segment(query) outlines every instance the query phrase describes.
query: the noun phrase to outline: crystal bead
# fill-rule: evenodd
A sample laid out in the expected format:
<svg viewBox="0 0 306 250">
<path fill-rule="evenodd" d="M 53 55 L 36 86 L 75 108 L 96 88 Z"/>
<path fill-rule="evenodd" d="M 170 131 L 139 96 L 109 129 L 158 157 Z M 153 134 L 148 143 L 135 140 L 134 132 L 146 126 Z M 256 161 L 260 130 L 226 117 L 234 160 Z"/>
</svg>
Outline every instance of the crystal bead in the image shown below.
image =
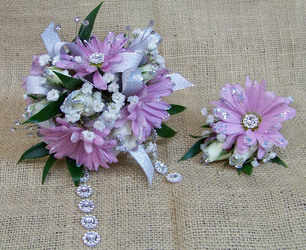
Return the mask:
<svg viewBox="0 0 306 250">
<path fill-rule="evenodd" d="M 75 23 L 79 23 L 80 22 L 80 18 L 79 17 L 75 17 L 74 21 Z"/>
<path fill-rule="evenodd" d="M 201 160 L 200 162 L 206 165 L 210 163 L 209 158 L 208 160 L 208 156 L 206 152 L 205 151 L 202 155 Z"/>
<path fill-rule="evenodd" d="M 156 131 L 155 128 L 152 132 L 151 136 L 154 142 L 155 141 L 158 139 L 158 136 Z"/>
<path fill-rule="evenodd" d="M 27 133 L 27 137 L 32 137 L 34 135 L 31 133 Z"/>
<path fill-rule="evenodd" d="M 96 227 L 98 223 L 98 221 L 95 216 L 91 215 L 87 215 L 85 216 L 81 219 L 81 223 L 84 228 L 88 229 L 92 229 Z"/>
<path fill-rule="evenodd" d="M 15 130 L 15 128 L 10 128 L 10 132 L 14 132 Z"/>
<path fill-rule="evenodd" d="M 82 200 L 78 205 L 79 208 L 82 212 L 87 213 L 92 212 L 94 208 L 94 205 L 92 201 L 87 199 L 86 200 Z"/>
<path fill-rule="evenodd" d="M 92 188 L 90 186 L 84 185 L 80 185 L 77 189 L 76 191 L 77 195 L 78 195 L 83 198 L 88 198 L 92 193 Z"/>
<path fill-rule="evenodd" d="M 14 123 L 15 127 L 16 126 L 20 125 L 20 123 L 17 119 Z"/>
<path fill-rule="evenodd" d="M 56 31 L 60 31 L 61 29 L 61 25 L 56 25 L 55 28 Z"/>
<path fill-rule="evenodd" d="M 167 181 L 174 183 L 176 183 L 182 181 L 182 176 L 178 173 L 171 173 L 166 176 Z"/>
<path fill-rule="evenodd" d="M 84 20 L 83 22 L 83 26 L 86 27 L 89 25 L 89 21 L 88 20 Z"/>
<path fill-rule="evenodd" d="M 100 241 L 100 235 L 97 233 L 93 231 L 91 231 L 86 233 L 85 233 L 83 237 L 83 242 L 88 246 L 93 246 L 97 245 Z"/>
<path fill-rule="evenodd" d="M 225 120 L 230 118 L 230 113 L 229 113 L 222 109 L 218 107 L 219 108 L 214 108 L 214 113 L 215 117 L 219 118 L 220 119 Z"/>
<path fill-rule="evenodd" d="M 289 104 L 294 102 L 294 101 L 293 97 L 289 96 L 286 98 L 291 102 Z"/>
<path fill-rule="evenodd" d="M 236 154 L 235 154 L 230 157 L 229 158 L 229 164 L 235 166 L 237 168 L 241 168 L 244 162 L 244 161 L 243 157 Z"/>
<path fill-rule="evenodd" d="M 168 171 L 167 166 L 166 164 L 160 161 L 156 161 L 155 164 L 155 169 L 158 173 L 163 174 L 167 174 Z"/>
<path fill-rule="evenodd" d="M 155 150 L 152 154 L 153 157 L 156 158 L 158 157 L 158 154 Z"/>
<path fill-rule="evenodd" d="M 244 97 L 242 91 L 236 88 L 237 87 L 232 87 L 231 91 L 232 95 L 235 95 L 237 99 L 236 102 L 240 104 L 244 102 Z"/>
</svg>

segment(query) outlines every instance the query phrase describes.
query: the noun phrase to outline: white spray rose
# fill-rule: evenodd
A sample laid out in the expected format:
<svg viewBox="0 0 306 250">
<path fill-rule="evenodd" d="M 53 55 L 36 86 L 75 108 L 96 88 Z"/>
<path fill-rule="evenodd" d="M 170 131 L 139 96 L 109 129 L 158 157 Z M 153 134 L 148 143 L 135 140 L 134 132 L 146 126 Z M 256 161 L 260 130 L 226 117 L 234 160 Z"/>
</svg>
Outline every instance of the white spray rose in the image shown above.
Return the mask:
<svg viewBox="0 0 306 250">
<path fill-rule="evenodd" d="M 53 84 L 61 85 L 62 83 L 62 82 L 59 78 L 54 72 L 58 73 L 71 77 L 68 72 L 67 70 L 62 70 L 57 68 L 51 67 L 47 67 L 44 69 L 45 73 L 45 78 L 46 78 L 48 83 Z"/>
<path fill-rule="evenodd" d="M 256 144 L 255 146 L 251 146 L 248 151 L 243 154 L 242 155 L 238 153 L 237 145 L 235 148 L 233 154 L 229 159 L 229 164 L 235 166 L 237 168 L 241 168 L 246 160 L 250 159 L 258 148 L 258 147 Z"/>
<path fill-rule="evenodd" d="M 121 151 L 125 151 L 128 150 L 133 149 L 137 146 L 138 146 L 140 139 L 141 141 L 142 134 L 142 130 L 141 128 L 139 136 L 137 136 L 132 132 L 131 123 L 132 122 L 127 122 L 125 125 L 119 128 L 113 130 L 109 136 L 110 138 L 117 139 L 118 141 L 117 149 Z"/>
<path fill-rule="evenodd" d="M 36 114 L 44 108 L 49 102 L 46 100 L 44 100 L 39 102 L 31 104 L 27 107 L 27 113 L 31 116 L 35 115 Z M 48 128 L 54 125 L 54 123 L 53 119 L 51 119 L 44 121 L 37 124 L 42 128 Z"/>
<path fill-rule="evenodd" d="M 205 163 L 213 162 L 215 161 L 227 159 L 231 154 L 230 153 L 226 154 L 221 154 L 223 150 L 222 145 L 223 147 L 223 142 L 215 141 L 211 143 L 210 143 L 208 147 L 202 147 L 202 151 L 204 152 L 203 157 Z"/>
<path fill-rule="evenodd" d="M 77 114 L 84 116 L 90 116 L 95 114 L 95 111 L 93 106 L 94 100 L 93 96 L 89 95 L 84 95 L 81 90 L 78 90 L 71 92 L 60 107 L 62 112 L 68 115 Z"/>
</svg>

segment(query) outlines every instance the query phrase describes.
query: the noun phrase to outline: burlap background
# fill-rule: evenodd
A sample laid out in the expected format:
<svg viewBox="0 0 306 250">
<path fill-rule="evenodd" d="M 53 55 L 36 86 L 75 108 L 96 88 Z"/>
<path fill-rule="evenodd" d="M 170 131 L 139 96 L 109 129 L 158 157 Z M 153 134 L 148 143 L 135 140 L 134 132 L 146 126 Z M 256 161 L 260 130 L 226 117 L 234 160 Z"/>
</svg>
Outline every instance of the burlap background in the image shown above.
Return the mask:
<svg viewBox="0 0 306 250">
<path fill-rule="evenodd" d="M 96 205 L 94 213 L 100 221 L 97 230 L 103 238 L 97 249 L 271 249 L 301 249 L 305 247 L 305 133 L 305 9 L 305 1 L 209 0 L 108 0 L 104 4 L 95 24 L 95 33 L 102 37 L 110 30 L 123 31 L 128 24 L 134 27 L 144 27 L 151 19 L 155 20 L 155 29 L 163 36 L 162 53 L 165 57 L 167 66 L 175 72 L 179 72 L 198 86 L 187 90 L 175 93 L 168 100 L 188 107 L 188 111 L 173 117 L 168 123 L 181 132 L 173 139 L 160 141 L 162 151 L 161 158 L 166 161 L 170 170 L 180 172 L 185 179 L 180 184 L 171 184 L 156 174 L 152 188 L 148 187 L 147 181 L 139 166 L 131 159 L 124 159 L 110 169 L 93 173 L 89 184 L 95 189 L 92 198 Z M 76 1 L 0 0 L 0 80 L 1 84 L 0 101 L 0 156 L 1 203 L 0 208 L 0 249 L 85 249 L 81 239 L 85 231 L 79 223 L 82 214 L 77 208 L 79 198 L 74 194 L 75 190 L 63 162 L 57 164 L 51 171 L 44 186 L 40 185 L 43 160 L 29 161 L 16 166 L 16 162 L 21 154 L 38 139 L 26 137 L 26 130 L 20 129 L 12 133 L 8 132 L 15 120 L 22 114 L 25 104 L 22 99 L 21 80 L 30 70 L 31 56 L 45 51 L 40 35 L 52 20 L 63 25 L 65 36 L 73 37 L 75 16 L 83 17 L 98 4 L 97 0 Z M 200 113 L 201 107 L 209 107 L 210 101 L 217 99 L 220 87 L 227 82 L 244 84 L 246 75 L 259 80 L 264 77 L 269 84 L 267 88 L 283 96 L 291 95 L 295 100 L 292 106 L 298 111 L 295 120 L 286 122 L 282 131 L 290 143 L 286 151 L 280 151 L 280 156 L 290 165 L 289 169 L 270 164 L 259 167 L 252 176 L 238 176 L 234 169 L 226 168 L 221 175 L 216 174 L 222 169 L 222 162 L 206 166 L 199 164 L 199 157 L 180 163 L 176 162 L 194 142 L 187 134 L 201 134 L 200 126 L 205 122 Z"/>
</svg>

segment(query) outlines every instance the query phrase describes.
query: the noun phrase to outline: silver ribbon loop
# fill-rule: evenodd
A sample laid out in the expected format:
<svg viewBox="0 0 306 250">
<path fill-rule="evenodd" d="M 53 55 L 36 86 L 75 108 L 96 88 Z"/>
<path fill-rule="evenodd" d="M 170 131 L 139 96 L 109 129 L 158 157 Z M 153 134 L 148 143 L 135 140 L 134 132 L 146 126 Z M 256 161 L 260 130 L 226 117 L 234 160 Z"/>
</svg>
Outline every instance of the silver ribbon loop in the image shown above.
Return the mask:
<svg viewBox="0 0 306 250">
<path fill-rule="evenodd" d="M 130 96 L 135 94 L 140 90 L 142 89 L 143 85 L 143 78 L 140 70 L 138 69 L 140 68 L 138 68 L 134 69 L 126 70 L 122 75 L 122 86 L 123 92 L 126 96 Z"/>
<path fill-rule="evenodd" d="M 61 42 L 61 40 L 57 32 L 56 33 L 54 22 L 51 22 L 50 24 L 41 35 L 41 37 L 48 52 L 48 53 L 52 59 L 55 56 L 54 49 L 55 44 L 59 42 Z"/>
<path fill-rule="evenodd" d="M 81 56 L 84 60 L 85 58 L 85 56 L 82 50 L 74 43 L 67 43 L 66 46 L 70 49 L 71 53 L 75 56 Z"/>
<path fill-rule="evenodd" d="M 129 48 L 134 50 L 146 52 L 144 51 L 148 49 L 147 48 L 149 43 L 155 43 L 158 45 L 161 43 L 162 39 L 162 37 L 157 33 L 152 31 L 154 30 L 150 27 L 140 32 L 140 34 L 133 40 L 129 46 Z"/>
<path fill-rule="evenodd" d="M 141 61 L 143 57 L 143 54 L 132 52 L 122 52 L 121 54 L 123 58 L 121 62 L 112 65 L 112 73 L 121 72 L 123 72 L 129 69 L 134 69 L 138 66 Z"/>
<path fill-rule="evenodd" d="M 128 150 L 130 151 L 128 151 L 131 155 L 138 163 L 141 167 L 145 173 L 150 184 L 151 186 L 152 184 L 153 176 L 154 172 L 154 168 L 152 163 L 149 157 L 144 148 L 140 145 L 139 144 L 137 151 Z"/>
<path fill-rule="evenodd" d="M 40 76 L 27 76 L 25 80 L 26 84 L 26 94 L 28 95 L 32 94 L 39 95 L 47 95 L 47 93 L 53 88 L 49 85 L 48 85 L 45 78 Z"/>
<path fill-rule="evenodd" d="M 54 45 L 53 52 L 54 52 L 54 56 L 61 54 L 66 54 L 65 49 L 62 47 L 68 43 L 64 42 L 58 42 Z"/>
<path fill-rule="evenodd" d="M 167 75 L 170 76 L 171 80 L 174 84 L 173 91 L 179 90 L 194 86 L 194 84 L 193 84 L 187 80 L 181 75 L 177 73 L 173 73 L 175 74 L 171 74 Z"/>
</svg>

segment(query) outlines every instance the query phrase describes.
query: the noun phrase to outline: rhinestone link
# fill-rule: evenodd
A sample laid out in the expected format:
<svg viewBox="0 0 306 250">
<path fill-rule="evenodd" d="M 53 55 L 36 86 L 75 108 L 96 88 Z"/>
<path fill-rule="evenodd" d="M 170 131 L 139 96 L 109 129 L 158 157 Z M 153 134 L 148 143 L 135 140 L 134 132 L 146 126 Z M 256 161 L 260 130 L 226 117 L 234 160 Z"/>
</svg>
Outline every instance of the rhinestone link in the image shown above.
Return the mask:
<svg viewBox="0 0 306 250">
<path fill-rule="evenodd" d="M 166 164 L 160 161 L 156 161 L 154 166 L 156 171 L 160 174 L 163 174 L 164 175 L 168 173 L 167 166 Z"/>
<path fill-rule="evenodd" d="M 176 183 L 182 181 L 182 177 L 181 174 L 177 173 L 171 173 L 166 176 L 167 181 L 174 183 Z"/>
<path fill-rule="evenodd" d="M 87 215 L 85 216 L 81 219 L 81 223 L 84 228 L 88 229 L 92 229 L 96 227 L 98 223 L 98 221 L 95 216 L 91 215 Z"/>
<path fill-rule="evenodd" d="M 166 181 L 174 183 L 182 181 L 183 178 L 182 178 L 181 174 L 177 173 L 172 173 L 168 174 L 168 168 L 166 164 L 164 162 L 157 160 L 158 156 L 157 144 L 156 143 L 158 137 L 157 134 L 156 130 L 153 130 L 152 134 L 151 134 L 153 141 L 153 148 L 152 153 L 154 164 L 155 171 L 158 172 L 158 173 L 166 176 Z"/>
<path fill-rule="evenodd" d="M 78 206 L 81 211 L 85 213 L 89 213 L 93 211 L 94 207 L 94 205 L 92 201 L 87 199 L 86 200 L 82 200 L 79 204 Z"/>
<path fill-rule="evenodd" d="M 93 231 L 91 231 L 86 233 L 85 233 L 83 238 L 83 242 L 88 246 L 93 246 L 97 245 L 100 241 L 100 235 L 97 233 Z"/>
<path fill-rule="evenodd" d="M 92 188 L 90 186 L 84 185 L 80 185 L 77 189 L 76 191 L 77 195 L 78 195 L 83 198 L 88 198 L 92 193 Z"/>
</svg>

